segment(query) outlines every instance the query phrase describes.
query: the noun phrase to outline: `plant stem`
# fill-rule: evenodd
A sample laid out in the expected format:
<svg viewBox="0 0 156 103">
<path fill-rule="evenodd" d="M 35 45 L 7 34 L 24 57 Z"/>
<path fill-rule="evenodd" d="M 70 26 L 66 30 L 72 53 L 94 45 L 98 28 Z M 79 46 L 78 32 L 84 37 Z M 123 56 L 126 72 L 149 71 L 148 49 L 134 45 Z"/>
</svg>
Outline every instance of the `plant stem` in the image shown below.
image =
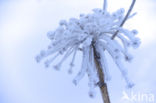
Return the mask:
<svg viewBox="0 0 156 103">
<path fill-rule="evenodd" d="M 96 46 L 92 45 L 93 46 L 94 54 L 94 60 L 96 65 L 97 73 L 98 71 L 99 80 L 98 84 L 102 95 L 103 101 L 103 103 L 110 103 L 109 94 L 108 93 L 107 84 L 105 83 L 104 74 L 103 70 L 101 66 L 99 53 L 97 52 L 95 47 Z"/>
<path fill-rule="evenodd" d="M 136 1 L 137 0 L 133 0 L 131 5 L 124 19 L 120 25 L 120 27 L 122 27 L 126 21 L 130 14 L 133 8 Z M 119 31 L 117 30 L 113 36 L 112 35 L 112 40 L 116 37 Z"/>
</svg>

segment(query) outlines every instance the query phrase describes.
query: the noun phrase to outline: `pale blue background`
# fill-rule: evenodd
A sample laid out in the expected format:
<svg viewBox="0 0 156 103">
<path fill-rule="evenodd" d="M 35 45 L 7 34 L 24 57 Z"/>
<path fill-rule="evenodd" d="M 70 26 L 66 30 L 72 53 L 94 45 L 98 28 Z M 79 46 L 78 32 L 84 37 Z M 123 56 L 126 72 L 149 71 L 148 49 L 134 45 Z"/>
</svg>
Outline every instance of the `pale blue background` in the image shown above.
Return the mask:
<svg viewBox="0 0 156 103">
<path fill-rule="evenodd" d="M 93 99 L 89 98 L 88 93 L 88 81 L 86 77 L 80 82 L 78 86 L 73 85 L 72 80 L 76 74 L 80 67 L 81 58 L 77 58 L 76 64 L 75 71 L 73 75 L 67 75 L 68 63 L 65 63 L 60 73 L 50 68 L 46 70 L 43 64 L 37 64 L 33 58 L 38 54 L 40 50 L 45 48 L 50 42 L 46 36 L 47 31 L 55 29 L 58 25 L 59 19 L 67 19 L 67 20 L 71 17 L 78 17 L 80 13 L 89 13 L 94 8 L 101 8 L 104 0 L 0 0 L 0 103 L 102 103 L 102 101 L 99 89 L 97 87 L 97 96 Z M 141 47 L 136 50 L 130 50 L 135 57 L 131 64 L 125 63 L 125 65 L 129 70 L 129 75 L 136 85 L 131 91 L 146 93 L 152 93 L 156 96 L 156 39 L 156 0 L 138 0 L 133 11 L 138 12 L 138 15 L 128 22 L 125 26 L 132 28 L 137 28 L 139 32 L 139 36 L 142 41 Z M 109 59 L 110 70 L 112 75 L 112 81 L 108 82 L 108 85 L 110 96 L 112 103 L 127 103 L 122 101 L 121 102 L 122 92 L 124 91 L 131 92 L 125 88 L 125 83 L 120 74 L 120 73 L 114 64 L 113 64 L 111 59 Z M 108 6 L 110 11 L 114 11 L 121 7 L 128 9 L 131 0 L 108 0 L 109 4 Z"/>
</svg>

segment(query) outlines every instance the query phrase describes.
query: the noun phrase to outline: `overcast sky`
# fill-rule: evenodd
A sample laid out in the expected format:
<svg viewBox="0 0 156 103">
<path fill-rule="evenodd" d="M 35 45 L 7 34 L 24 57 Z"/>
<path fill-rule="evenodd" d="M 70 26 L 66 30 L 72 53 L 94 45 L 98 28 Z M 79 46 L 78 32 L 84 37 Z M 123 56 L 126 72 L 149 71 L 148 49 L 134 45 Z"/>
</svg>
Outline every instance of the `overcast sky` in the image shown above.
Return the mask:
<svg viewBox="0 0 156 103">
<path fill-rule="evenodd" d="M 80 67 L 81 61 L 81 53 L 77 54 L 79 55 L 76 61 L 76 65 L 74 73 L 72 75 L 68 75 L 67 71 L 68 69 L 68 61 L 64 65 L 62 69 L 58 72 L 51 68 L 47 69 L 44 67 L 43 63 L 37 64 L 33 58 L 43 49 L 47 47 L 50 42 L 46 36 L 46 33 L 50 30 L 55 30 L 58 25 L 59 20 L 64 19 L 68 20 L 71 17 L 78 17 L 80 13 L 90 13 L 93 8 L 102 8 L 103 0 L 0 0 L 0 103 L 102 103 L 102 100 L 99 89 L 97 87 L 97 96 L 93 99 L 89 98 L 88 93 L 88 81 L 86 76 L 76 87 L 72 82 L 72 80 L 76 74 Z M 125 65 L 129 72 L 130 77 L 136 85 L 130 90 L 125 89 L 125 83 L 121 76 L 121 75 L 116 66 L 113 64 L 111 59 L 109 60 L 110 70 L 112 77 L 112 81 L 108 82 L 108 87 L 112 103 L 131 103 L 127 101 L 125 102 L 121 100 L 123 91 L 129 92 L 130 94 L 133 90 L 136 94 L 142 92 L 140 93 L 153 94 L 156 98 L 156 75 L 155 77 L 156 69 L 156 52 L 156 31 L 155 27 L 156 23 L 156 0 L 137 0 L 135 7 L 133 11 L 138 13 L 135 17 L 127 22 L 125 26 L 131 29 L 137 29 L 139 33 L 138 37 L 140 37 L 142 42 L 141 47 L 136 50 L 130 50 L 135 57 L 131 64 L 125 63 Z M 108 7 L 110 12 L 115 11 L 120 8 L 124 8 L 127 10 L 132 0 L 108 0 Z M 145 103 L 145 101 L 140 102 Z"/>
</svg>

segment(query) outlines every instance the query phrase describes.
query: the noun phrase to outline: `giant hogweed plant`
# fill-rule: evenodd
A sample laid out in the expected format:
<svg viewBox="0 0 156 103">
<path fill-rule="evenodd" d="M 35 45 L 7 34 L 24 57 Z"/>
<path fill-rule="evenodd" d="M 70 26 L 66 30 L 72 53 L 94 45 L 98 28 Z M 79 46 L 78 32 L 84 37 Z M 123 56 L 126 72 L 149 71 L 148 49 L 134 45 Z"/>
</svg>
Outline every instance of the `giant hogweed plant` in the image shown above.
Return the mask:
<svg viewBox="0 0 156 103">
<path fill-rule="evenodd" d="M 135 35 L 138 33 L 137 30 L 130 30 L 123 27 L 124 23 L 135 15 L 136 13 L 130 14 L 134 6 L 136 0 L 133 0 L 131 5 L 127 13 L 125 14 L 125 10 L 121 8 L 115 12 L 111 13 L 107 12 L 107 0 L 104 0 L 103 9 L 95 8 L 91 14 L 80 14 L 80 18 L 70 18 L 69 21 L 63 20 L 60 21 L 59 26 L 56 30 L 48 32 L 47 35 L 51 42 L 47 50 L 42 50 L 36 58 L 37 62 L 39 62 L 43 59 L 53 54 L 53 57 L 45 61 L 45 67 L 49 67 L 52 63 L 59 55 L 63 55 L 62 60 L 56 65 L 53 67 L 57 70 L 60 69 L 63 62 L 71 55 L 72 55 L 70 66 L 69 73 L 72 73 L 77 52 L 77 51 L 81 51 L 83 53 L 82 60 L 82 65 L 80 70 L 72 82 L 77 85 L 79 81 L 83 78 L 86 73 L 89 79 L 89 89 L 90 87 L 89 95 L 94 98 L 95 93 L 95 89 L 98 85 L 101 91 L 104 103 L 110 103 L 107 87 L 106 81 L 110 80 L 109 68 L 107 63 L 106 52 L 111 56 L 118 67 L 129 88 L 133 87 L 133 83 L 128 77 L 127 71 L 122 64 L 121 60 L 123 59 L 128 62 L 132 60 L 133 56 L 129 53 L 128 48 L 131 47 L 135 49 L 139 47 L 140 43 L 140 39 Z"/>
</svg>

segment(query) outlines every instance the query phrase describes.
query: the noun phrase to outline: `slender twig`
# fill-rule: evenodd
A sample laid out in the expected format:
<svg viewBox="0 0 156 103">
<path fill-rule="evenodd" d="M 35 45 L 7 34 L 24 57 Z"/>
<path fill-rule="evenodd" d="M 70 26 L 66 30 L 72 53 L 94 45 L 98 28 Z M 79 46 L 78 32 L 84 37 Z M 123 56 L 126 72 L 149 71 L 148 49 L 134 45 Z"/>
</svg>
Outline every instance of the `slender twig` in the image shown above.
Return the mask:
<svg viewBox="0 0 156 103">
<path fill-rule="evenodd" d="M 136 1 L 137 0 L 133 0 L 131 5 L 124 19 L 120 25 L 120 27 L 122 27 L 128 18 L 133 8 Z M 113 40 L 117 35 L 119 31 L 120 30 L 117 30 L 114 35 L 113 35 L 111 39 Z"/>
<path fill-rule="evenodd" d="M 97 52 L 95 47 L 94 44 L 95 43 L 92 43 L 94 54 L 94 63 L 95 61 L 97 71 L 99 78 L 98 86 L 99 86 L 102 96 L 103 100 L 104 103 L 110 103 L 110 101 L 108 93 L 107 84 L 105 82 L 104 73 L 102 68 L 101 65 L 99 53 Z"/>
</svg>

